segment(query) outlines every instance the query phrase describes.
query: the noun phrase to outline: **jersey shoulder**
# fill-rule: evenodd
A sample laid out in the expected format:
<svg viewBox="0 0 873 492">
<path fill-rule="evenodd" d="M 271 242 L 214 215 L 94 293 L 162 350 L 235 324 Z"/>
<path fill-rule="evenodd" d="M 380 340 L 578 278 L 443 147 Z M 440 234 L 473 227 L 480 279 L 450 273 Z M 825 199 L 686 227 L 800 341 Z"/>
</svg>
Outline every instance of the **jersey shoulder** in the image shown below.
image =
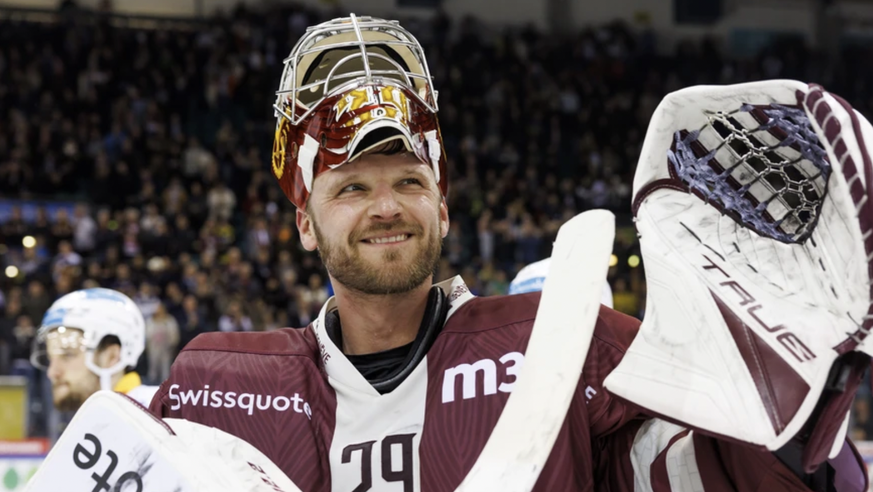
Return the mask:
<svg viewBox="0 0 873 492">
<path fill-rule="evenodd" d="M 595 337 L 602 342 L 608 343 L 618 349 L 623 353 L 630 345 L 637 334 L 641 323 L 638 319 L 605 306 L 601 305 L 597 323 L 595 330 Z"/>
<path fill-rule="evenodd" d="M 204 351 L 217 352 L 228 352 L 257 355 L 304 356 L 317 356 L 317 340 L 310 326 L 304 329 L 294 328 L 288 328 L 264 332 L 210 332 L 199 335 L 186 345 L 182 352 Z"/>
<path fill-rule="evenodd" d="M 539 291 L 534 293 L 503 296 L 475 297 L 469 300 L 450 317 L 444 329 L 445 333 L 468 333 L 488 331 L 506 326 L 533 321 L 536 315 L 537 306 L 540 298 Z"/>
<path fill-rule="evenodd" d="M 533 326 L 542 292 L 532 292 L 524 294 L 473 298 L 462 306 L 450 319 L 443 331 L 449 333 L 472 333 L 504 328 L 521 324 Z M 614 346 L 623 352 L 631 343 L 639 329 L 640 320 L 601 305 L 594 334 L 595 338 Z"/>
<path fill-rule="evenodd" d="M 182 408 L 177 405 L 171 410 L 179 410 L 183 413 L 166 414 L 161 407 L 168 405 L 173 396 L 170 392 L 175 386 L 180 392 L 205 390 L 205 385 L 210 385 L 213 394 L 217 390 L 238 394 L 249 393 L 266 395 L 285 394 L 293 387 L 298 392 L 303 385 L 315 384 L 323 370 L 314 333 L 311 326 L 304 329 L 282 329 L 266 332 L 210 332 L 199 335 L 186 345 L 173 362 L 168 379 L 162 383 L 151 405 L 153 412 L 163 417 L 170 416 L 191 418 L 194 412 L 204 411 L 204 407 L 195 406 Z"/>
</svg>

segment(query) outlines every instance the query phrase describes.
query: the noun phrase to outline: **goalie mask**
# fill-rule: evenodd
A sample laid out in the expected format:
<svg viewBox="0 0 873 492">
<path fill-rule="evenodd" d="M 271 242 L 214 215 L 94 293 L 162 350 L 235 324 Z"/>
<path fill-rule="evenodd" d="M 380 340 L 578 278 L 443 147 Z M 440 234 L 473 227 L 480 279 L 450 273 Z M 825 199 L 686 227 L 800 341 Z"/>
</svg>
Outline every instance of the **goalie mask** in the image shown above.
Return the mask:
<svg viewBox="0 0 873 492">
<path fill-rule="evenodd" d="M 849 407 L 873 348 L 871 294 L 873 247 L 873 203 L 870 199 L 873 171 L 867 145 L 873 144 L 873 126 L 842 99 L 814 85 L 791 81 L 768 81 L 724 87 L 692 87 L 666 96 L 652 117 L 635 177 L 633 206 L 647 276 L 647 313 L 639 333 L 621 363 L 606 380 L 606 389 L 651 411 L 699 430 L 777 450 L 796 436 L 804 445 L 803 464 L 809 472 L 840 449 L 846 433 Z"/>
<path fill-rule="evenodd" d="M 277 122 L 272 161 L 272 172 L 289 200 L 299 208 L 303 208 L 311 192 L 314 179 L 321 173 L 352 161 L 367 151 L 397 139 L 423 162 L 431 166 L 444 197 L 447 193 L 446 161 L 437 119 L 437 95 L 433 88 L 424 53 L 418 41 L 395 21 L 353 16 L 311 26 L 298 42 L 287 59 L 274 106 Z"/>
</svg>

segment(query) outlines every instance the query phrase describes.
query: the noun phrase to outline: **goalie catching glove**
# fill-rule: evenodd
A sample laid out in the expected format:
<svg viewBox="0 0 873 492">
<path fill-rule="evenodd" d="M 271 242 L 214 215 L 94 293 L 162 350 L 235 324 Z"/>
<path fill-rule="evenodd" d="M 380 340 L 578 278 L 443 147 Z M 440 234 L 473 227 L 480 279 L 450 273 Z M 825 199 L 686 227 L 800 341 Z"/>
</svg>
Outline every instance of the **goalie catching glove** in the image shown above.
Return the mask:
<svg viewBox="0 0 873 492">
<path fill-rule="evenodd" d="M 633 206 L 644 259 L 648 291 L 647 312 L 640 331 L 621 363 L 604 382 L 608 390 L 656 414 L 707 433 L 779 450 L 793 439 L 803 444 L 803 468 L 808 472 L 839 450 L 845 438 L 849 408 L 871 353 L 871 260 L 873 256 L 873 172 L 867 146 L 873 143 L 873 126 L 842 99 L 815 85 L 791 81 L 769 81 L 722 87 L 693 87 L 666 96 L 653 116 L 635 177 Z"/>
</svg>

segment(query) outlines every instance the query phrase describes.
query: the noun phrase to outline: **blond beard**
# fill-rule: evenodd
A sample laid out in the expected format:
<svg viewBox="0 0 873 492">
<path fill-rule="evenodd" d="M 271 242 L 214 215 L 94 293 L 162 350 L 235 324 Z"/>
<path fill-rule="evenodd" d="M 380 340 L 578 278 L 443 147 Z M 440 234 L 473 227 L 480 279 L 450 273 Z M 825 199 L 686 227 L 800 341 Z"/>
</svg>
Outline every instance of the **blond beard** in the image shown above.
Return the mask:
<svg viewBox="0 0 873 492">
<path fill-rule="evenodd" d="M 441 253 L 442 243 L 437 226 L 431 232 L 429 241 L 414 254 L 411 263 L 400 270 L 375 267 L 366 262 L 361 256 L 358 249 L 359 243 L 355 234 L 349 239 L 348 250 L 342 250 L 329 243 L 322 234 L 311 212 L 310 217 L 319 247 L 319 254 L 329 274 L 338 282 L 350 289 L 369 295 L 384 295 L 406 293 L 416 288 L 433 276 L 438 266 Z M 400 252 L 388 250 L 381 257 L 383 265 L 392 265 L 402 258 Z M 419 226 L 405 223 L 403 229 L 412 231 L 413 237 L 424 238 L 423 229 Z M 371 228 L 366 232 L 388 231 L 401 228 L 395 223 L 379 225 Z"/>
<path fill-rule="evenodd" d="M 67 386 L 68 390 L 66 394 L 60 398 L 53 396 L 53 402 L 56 409 L 63 412 L 77 411 L 91 395 L 99 389 L 99 385 L 92 385 L 93 389 L 89 391 L 88 390 L 82 391 L 74 388 L 68 384 Z"/>
</svg>

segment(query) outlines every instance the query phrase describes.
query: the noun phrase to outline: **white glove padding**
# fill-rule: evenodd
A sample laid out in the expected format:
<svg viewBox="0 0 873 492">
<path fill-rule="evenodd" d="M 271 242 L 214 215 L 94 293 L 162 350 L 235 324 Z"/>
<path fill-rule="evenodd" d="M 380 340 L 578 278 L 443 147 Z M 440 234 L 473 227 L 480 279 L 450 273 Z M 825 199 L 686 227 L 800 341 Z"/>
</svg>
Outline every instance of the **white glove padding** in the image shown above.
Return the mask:
<svg viewBox="0 0 873 492">
<path fill-rule="evenodd" d="M 620 364 L 605 381 L 607 390 L 656 414 L 714 435 L 777 449 L 804 430 L 804 467 L 814 469 L 845 436 L 844 417 L 872 349 L 871 260 L 873 256 L 873 200 L 869 199 L 873 174 L 866 144 L 873 145 L 873 126 L 844 101 L 817 86 L 793 81 L 769 81 L 722 87 L 692 87 L 666 96 L 652 118 L 635 178 L 633 207 L 639 231 L 647 282 L 647 310 L 640 332 Z M 816 421 L 805 427 L 813 414 Z"/>
<path fill-rule="evenodd" d="M 277 492 L 299 492 L 298 488 L 263 454 L 246 442 L 222 431 L 179 419 L 159 420 L 134 401 L 118 393 L 102 391 L 93 395 L 84 403 L 27 486 L 26 492 L 86 491 L 101 490 L 116 492 L 141 492 L 161 490 L 184 492 Z"/>
</svg>

